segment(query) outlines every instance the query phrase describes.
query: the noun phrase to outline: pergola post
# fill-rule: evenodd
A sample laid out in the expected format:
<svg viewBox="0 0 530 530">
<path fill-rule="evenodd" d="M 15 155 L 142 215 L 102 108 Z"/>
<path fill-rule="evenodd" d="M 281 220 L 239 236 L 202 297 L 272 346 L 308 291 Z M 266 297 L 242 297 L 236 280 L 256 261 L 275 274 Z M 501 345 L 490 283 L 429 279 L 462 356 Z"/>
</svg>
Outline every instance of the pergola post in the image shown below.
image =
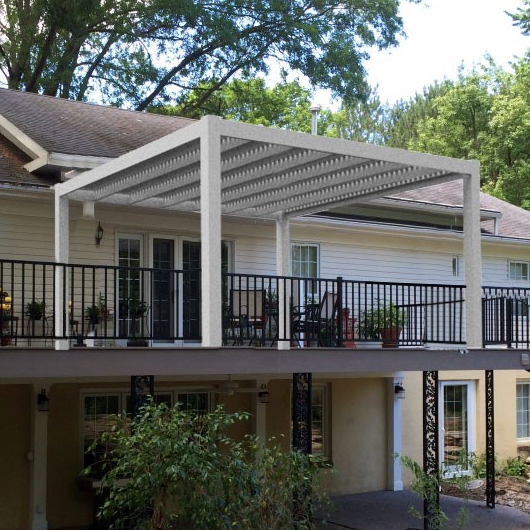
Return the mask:
<svg viewBox="0 0 530 530">
<path fill-rule="evenodd" d="M 312 454 L 312 373 L 293 373 L 292 400 L 292 448 L 306 454 Z"/>
<path fill-rule="evenodd" d="M 468 175 L 464 175 L 463 184 L 464 228 L 464 261 L 466 290 L 465 301 L 466 341 L 468 347 L 482 347 L 482 271 L 480 217 L 480 169 L 477 161 L 475 170 Z"/>
<path fill-rule="evenodd" d="M 201 310 L 202 332 L 202 345 L 206 347 L 222 347 L 222 292 L 221 269 L 221 142 L 218 117 L 206 116 L 201 121 L 204 126 L 200 138 L 200 202 L 201 246 Z"/>
<path fill-rule="evenodd" d="M 54 315 L 55 345 L 55 350 L 69 350 L 69 340 L 64 338 L 68 336 L 69 332 L 69 316 L 67 313 L 68 307 L 67 294 L 67 268 L 64 264 L 68 263 L 69 259 L 69 198 L 65 195 L 61 195 L 56 189 L 55 194 L 55 226 L 54 230 L 55 238 L 55 262 L 63 265 L 56 265 L 54 274 L 55 276 L 54 305 Z"/>
<path fill-rule="evenodd" d="M 290 308 L 289 293 L 290 291 L 289 280 L 284 280 L 278 279 L 278 350 L 290 350 L 290 334 L 291 330 L 290 319 Z M 276 219 L 276 261 L 277 275 L 281 277 L 289 276 L 290 272 L 290 232 L 289 219 L 282 215 Z"/>
<path fill-rule="evenodd" d="M 438 476 L 439 472 L 439 435 L 438 422 L 439 418 L 438 403 L 438 371 L 423 371 L 423 470 L 429 477 L 434 478 Z M 437 490 L 430 498 L 424 500 L 424 530 L 434 530 L 433 518 L 435 518 L 439 510 L 439 494 Z"/>
</svg>

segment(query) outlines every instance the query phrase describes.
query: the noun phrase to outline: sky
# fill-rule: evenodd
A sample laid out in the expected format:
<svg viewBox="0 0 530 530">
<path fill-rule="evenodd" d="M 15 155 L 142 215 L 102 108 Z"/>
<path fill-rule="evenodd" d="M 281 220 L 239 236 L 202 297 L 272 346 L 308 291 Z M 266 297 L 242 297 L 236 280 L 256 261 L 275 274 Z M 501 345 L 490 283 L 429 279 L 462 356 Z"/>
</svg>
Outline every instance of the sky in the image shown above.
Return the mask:
<svg viewBox="0 0 530 530">
<path fill-rule="evenodd" d="M 373 86 L 378 85 L 381 100 L 393 103 L 399 99 L 407 99 L 435 81 L 447 78 L 454 79 L 462 62 L 468 67 L 483 61 L 485 54 L 489 53 L 498 64 L 507 68 L 515 56 L 522 56 L 530 46 L 530 36 L 524 37 L 504 11 L 515 12 L 522 4 L 522 0 L 425 0 L 419 4 L 402 3 L 401 13 L 407 38 L 402 38 L 398 47 L 385 51 L 372 51 L 370 60 L 365 63 L 369 84 Z M 328 91 L 318 90 L 315 96 L 315 101 L 326 107 L 335 106 L 330 104 Z"/>
</svg>

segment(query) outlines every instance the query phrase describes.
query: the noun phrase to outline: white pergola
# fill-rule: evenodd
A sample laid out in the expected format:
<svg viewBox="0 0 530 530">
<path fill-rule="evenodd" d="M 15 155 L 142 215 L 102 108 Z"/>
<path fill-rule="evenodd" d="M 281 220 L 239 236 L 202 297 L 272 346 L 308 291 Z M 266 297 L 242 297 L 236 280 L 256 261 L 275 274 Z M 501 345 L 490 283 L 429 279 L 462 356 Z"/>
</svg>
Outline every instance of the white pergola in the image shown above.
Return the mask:
<svg viewBox="0 0 530 530">
<path fill-rule="evenodd" d="M 221 291 L 221 220 L 223 215 L 276 220 L 277 229 L 277 275 L 289 275 L 289 219 L 339 206 L 373 199 L 414 188 L 457 179 L 464 179 L 464 256 L 466 289 L 466 332 L 468 346 L 481 347 L 481 266 L 479 190 L 480 178 L 478 162 L 461 160 L 223 120 L 217 117 L 207 116 L 195 123 L 55 186 L 55 260 L 66 264 L 69 258 L 68 239 L 69 200 L 123 205 L 200 213 L 202 264 L 202 328 L 203 346 L 216 347 L 222 344 Z M 63 295 L 56 297 L 56 329 L 62 334 Z M 57 349 L 68 348 L 67 341 L 57 341 Z M 278 348 L 289 348 L 288 342 L 280 342 Z M 59 277 L 56 286 L 63 286 Z"/>
</svg>

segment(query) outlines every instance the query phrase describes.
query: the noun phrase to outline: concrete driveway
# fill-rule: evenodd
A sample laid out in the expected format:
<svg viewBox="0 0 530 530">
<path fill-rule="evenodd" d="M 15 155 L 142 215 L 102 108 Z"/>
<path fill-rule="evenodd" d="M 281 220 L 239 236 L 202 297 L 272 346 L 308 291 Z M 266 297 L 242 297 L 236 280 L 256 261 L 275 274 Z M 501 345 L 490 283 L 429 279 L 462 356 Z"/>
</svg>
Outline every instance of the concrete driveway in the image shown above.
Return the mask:
<svg viewBox="0 0 530 530">
<path fill-rule="evenodd" d="M 318 530 L 419 530 L 423 529 L 423 522 L 409 514 L 409 508 L 413 506 L 422 511 L 422 502 L 417 495 L 410 491 L 394 492 L 382 491 L 334 497 L 335 512 L 331 516 L 328 525 L 317 525 Z M 470 514 L 470 520 L 464 530 L 530 530 L 530 515 L 513 508 L 502 506 L 498 506 L 493 510 L 486 508 L 484 503 L 473 501 L 466 502 L 461 499 L 441 495 L 441 508 L 451 520 L 446 529 L 458 529 L 458 512 L 463 505 L 467 504 Z"/>
</svg>

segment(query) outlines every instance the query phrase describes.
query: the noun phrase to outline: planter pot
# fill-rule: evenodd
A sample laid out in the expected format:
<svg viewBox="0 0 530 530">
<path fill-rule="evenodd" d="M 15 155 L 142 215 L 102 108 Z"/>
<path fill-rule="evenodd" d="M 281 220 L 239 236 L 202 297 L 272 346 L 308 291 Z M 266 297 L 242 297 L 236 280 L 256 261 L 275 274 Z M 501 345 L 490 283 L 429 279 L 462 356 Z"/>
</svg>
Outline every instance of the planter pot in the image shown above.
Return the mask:
<svg viewBox="0 0 530 530">
<path fill-rule="evenodd" d="M 130 339 L 129 341 L 128 339 L 127 346 L 130 347 L 148 347 L 148 341 L 140 339 Z"/>
<path fill-rule="evenodd" d="M 380 349 L 382 346 L 382 341 L 359 341 L 357 344 L 357 348 L 362 349 Z"/>
<path fill-rule="evenodd" d="M 383 341 L 383 348 L 398 348 L 398 340 L 401 333 L 401 327 L 391 327 L 393 328 L 381 329 L 380 334 Z"/>
<path fill-rule="evenodd" d="M 0 341 L 0 345 L 3 346 L 9 346 L 12 344 L 12 340 L 11 337 L 1 337 Z"/>
</svg>

